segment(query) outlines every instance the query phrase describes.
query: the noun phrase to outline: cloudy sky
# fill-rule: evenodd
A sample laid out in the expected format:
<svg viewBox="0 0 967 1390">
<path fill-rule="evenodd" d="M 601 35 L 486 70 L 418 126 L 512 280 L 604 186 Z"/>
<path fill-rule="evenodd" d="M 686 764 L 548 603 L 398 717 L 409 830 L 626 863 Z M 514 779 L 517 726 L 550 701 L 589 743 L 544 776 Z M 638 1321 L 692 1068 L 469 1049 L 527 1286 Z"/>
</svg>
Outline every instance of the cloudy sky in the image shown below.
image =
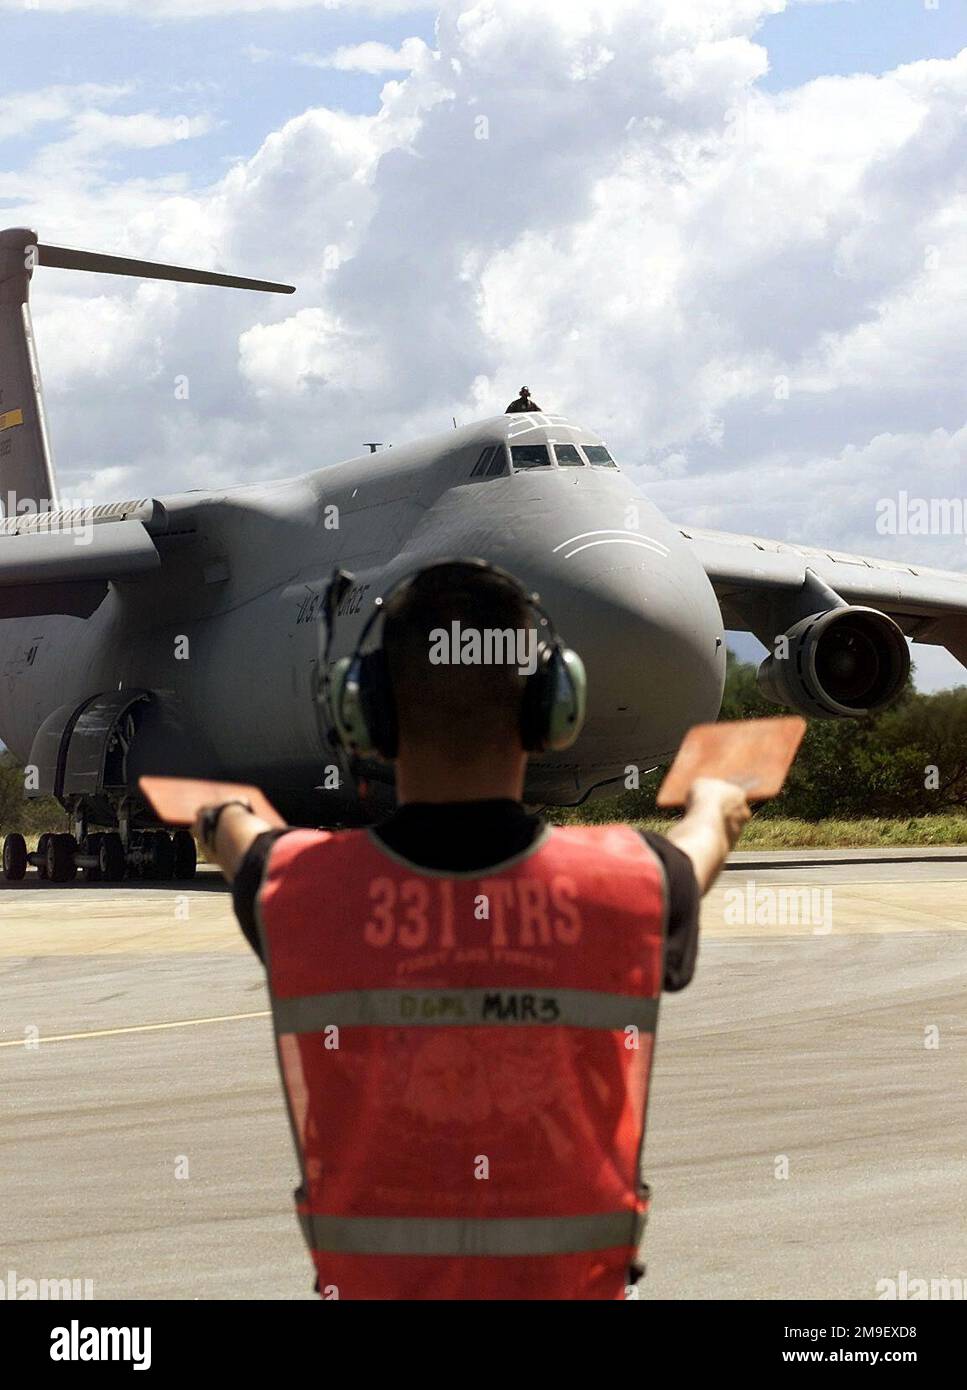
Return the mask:
<svg viewBox="0 0 967 1390">
<path fill-rule="evenodd" d="M 674 519 L 967 570 L 965 537 L 879 535 L 877 501 L 899 494 L 967 499 L 964 302 L 967 262 L 967 13 L 960 0 L 439 0 L 0 0 L 5 45 L 0 85 L 0 210 L 6 225 L 33 225 L 43 240 L 290 280 L 299 294 L 283 298 L 38 271 L 33 304 L 62 491 L 72 498 L 130 497 L 286 475 L 357 453 L 366 439 L 403 441 L 500 410 L 525 381 L 541 404 L 594 427 Z M 914 653 L 926 687 L 964 679 L 957 663 L 922 647 Z"/>
</svg>

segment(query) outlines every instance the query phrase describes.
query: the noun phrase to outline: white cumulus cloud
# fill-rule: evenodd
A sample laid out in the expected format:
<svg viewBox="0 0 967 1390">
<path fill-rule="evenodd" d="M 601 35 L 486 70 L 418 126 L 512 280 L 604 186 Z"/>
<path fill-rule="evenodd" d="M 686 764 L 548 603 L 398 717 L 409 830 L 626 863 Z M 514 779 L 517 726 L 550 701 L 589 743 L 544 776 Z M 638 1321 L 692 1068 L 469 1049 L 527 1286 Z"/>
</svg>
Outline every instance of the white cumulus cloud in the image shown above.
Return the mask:
<svg viewBox="0 0 967 1390">
<path fill-rule="evenodd" d="M 150 0 L 151 20 L 188 20 L 204 16 L 214 17 L 253 14 L 278 15 L 302 11 L 323 10 L 357 11 L 373 15 L 389 15 L 435 7 L 436 0 Z M 144 0 L 0 0 L 0 11 L 42 10 L 57 13 L 69 14 L 85 12 L 142 16 L 145 9 Z"/>
<path fill-rule="evenodd" d="M 428 52 L 427 46 L 420 38 L 405 39 L 397 50 L 384 43 L 373 41 L 338 48 L 328 55 L 301 54 L 296 61 L 301 65 L 313 67 L 377 74 L 393 71 L 399 72 L 412 71 L 424 60 Z"/>
<path fill-rule="evenodd" d="M 775 94 L 760 86 L 768 61 L 757 31 L 783 0 L 605 0 L 579 7 L 554 0 L 444 0 L 432 49 L 408 39 L 387 74 L 375 112 L 357 116 L 318 105 L 286 123 L 207 188 L 175 173 L 151 180 L 111 179 L 94 159 L 73 172 L 54 154 L 64 183 L 47 178 L 44 160 L 4 176 L 23 203 L 16 220 L 35 219 L 50 239 L 290 280 L 300 289 L 294 300 L 179 287 L 155 301 L 126 284 L 37 277 L 34 302 L 54 426 L 79 477 L 97 479 L 105 460 L 125 459 L 136 492 L 291 473 L 357 452 L 367 438 L 401 441 L 500 409 L 525 381 L 542 404 L 596 427 L 671 515 L 696 522 L 960 566 L 963 548 L 877 534 L 876 499 L 901 487 L 963 492 L 967 353 L 960 321 L 967 254 L 967 53 L 874 75 L 824 78 Z M 96 122 L 72 112 L 74 136 L 124 132 L 106 98 L 90 94 Z M 132 142 L 173 133 L 147 113 L 130 126 Z M 185 374 L 191 400 L 176 399 L 171 383 Z"/>
</svg>

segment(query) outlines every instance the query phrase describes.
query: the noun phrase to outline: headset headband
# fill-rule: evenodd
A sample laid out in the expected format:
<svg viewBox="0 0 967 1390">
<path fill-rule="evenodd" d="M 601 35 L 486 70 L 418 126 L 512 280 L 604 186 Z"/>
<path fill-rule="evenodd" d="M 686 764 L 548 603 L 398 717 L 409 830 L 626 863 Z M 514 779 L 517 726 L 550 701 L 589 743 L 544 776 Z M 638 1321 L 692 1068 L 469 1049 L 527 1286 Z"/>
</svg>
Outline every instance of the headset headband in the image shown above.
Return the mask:
<svg viewBox="0 0 967 1390">
<path fill-rule="evenodd" d="M 398 580 L 385 595 L 379 596 L 363 626 L 352 655 L 336 661 L 328 683 L 333 726 L 349 754 L 364 758 L 375 752 L 390 760 L 396 756 L 398 736 L 395 698 L 382 639 L 370 652 L 364 649 L 379 618 L 385 614 L 392 600 L 435 570 L 452 567 L 494 575 L 509 585 L 535 615 L 539 637 L 537 669 L 525 679 L 521 711 L 521 741 L 528 752 L 566 749 L 577 737 L 585 719 L 586 679 L 582 659 L 562 643 L 537 594 L 528 592 L 511 573 L 478 557 L 439 559 Z M 352 577 L 337 569 L 326 591 L 325 604 L 329 619 L 324 663 L 327 667 L 335 606 Z"/>
<path fill-rule="evenodd" d="M 387 609 L 392 600 L 416 585 L 427 575 L 440 568 L 459 567 L 496 576 L 510 585 L 540 620 L 538 625 L 546 629 L 546 638 L 554 641 L 558 640 L 556 629 L 549 614 L 542 604 L 538 593 L 527 590 L 523 584 L 508 571 L 479 557 L 453 557 L 435 561 L 400 578 L 392 584 L 385 594 L 376 597 L 372 611 L 367 618 L 355 646 L 355 656 L 363 655 L 366 640 L 380 617 L 384 617 Z M 338 575 L 344 575 L 345 571 L 337 571 Z M 330 588 L 336 580 L 330 580 Z"/>
</svg>

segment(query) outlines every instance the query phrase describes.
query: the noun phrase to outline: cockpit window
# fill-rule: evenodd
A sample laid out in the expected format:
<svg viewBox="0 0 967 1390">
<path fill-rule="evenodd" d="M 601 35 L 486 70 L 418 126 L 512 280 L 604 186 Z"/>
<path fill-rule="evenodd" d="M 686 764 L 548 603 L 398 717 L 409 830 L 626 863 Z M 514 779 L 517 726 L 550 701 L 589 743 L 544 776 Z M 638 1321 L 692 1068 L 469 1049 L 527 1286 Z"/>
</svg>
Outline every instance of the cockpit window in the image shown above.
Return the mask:
<svg viewBox="0 0 967 1390">
<path fill-rule="evenodd" d="M 583 460 L 577 448 L 572 444 L 555 443 L 554 448 L 558 466 L 583 466 Z"/>
<path fill-rule="evenodd" d="M 550 466 L 550 459 L 547 445 L 520 445 L 511 447 L 512 462 L 515 469 L 525 469 L 546 466 Z"/>
<path fill-rule="evenodd" d="M 591 466 L 618 468 L 616 463 L 605 446 L 599 445 L 584 445 L 584 452 Z"/>
<path fill-rule="evenodd" d="M 506 466 L 506 461 L 505 446 L 502 444 L 493 445 L 493 456 L 487 469 L 487 476 L 492 477 L 504 473 Z"/>
<path fill-rule="evenodd" d="M 470 477 L 476 477 L 485 475 L 499 446 L 492 445 L 484 448 L 481 453 L 471 473 Z"/>
<path fill-rule="evenodd" d="M 506 473 L 506 451 L 503 442 L 485 446 L 479 455 L 469 476 L 473 478 L 486 477 L 490 478 Z"/>
</svg>

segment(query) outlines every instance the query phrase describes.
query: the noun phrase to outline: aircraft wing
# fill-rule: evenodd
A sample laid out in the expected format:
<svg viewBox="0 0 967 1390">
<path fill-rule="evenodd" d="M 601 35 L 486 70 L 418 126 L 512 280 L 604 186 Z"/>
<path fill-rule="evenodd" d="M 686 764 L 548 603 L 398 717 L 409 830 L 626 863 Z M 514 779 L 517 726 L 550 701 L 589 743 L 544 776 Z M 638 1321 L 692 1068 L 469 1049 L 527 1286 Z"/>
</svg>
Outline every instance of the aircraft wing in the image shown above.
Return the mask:
<svg viewBox="0 0 967 1390">
<path fill-rule="evenodd" d="M 876 608 L 891 617 L 912 641 L 945 646 L 967 667 L 967 573 L 935 569 L 884 558 L 865 557 L 829 549 L 680 525 L 680 533 L 688 541 L 713 584 L 727 629 L 754 631 L 763 612 L 781 611 L 784 595 L 790 598 L 810 585 L 826 586 L 848 603 Z"/>
<path fill-rule="evenodd" d="M 104 599 L 109 581 L 131 579 L 160 567 L 160 556 L 148 531 L 140 520 L 128 519 L 73 529 L 44 529 L 35 524 L 29 531 L 0 533 L 0 618 L 60 614 L 88 617 Z"/>
</svg>

